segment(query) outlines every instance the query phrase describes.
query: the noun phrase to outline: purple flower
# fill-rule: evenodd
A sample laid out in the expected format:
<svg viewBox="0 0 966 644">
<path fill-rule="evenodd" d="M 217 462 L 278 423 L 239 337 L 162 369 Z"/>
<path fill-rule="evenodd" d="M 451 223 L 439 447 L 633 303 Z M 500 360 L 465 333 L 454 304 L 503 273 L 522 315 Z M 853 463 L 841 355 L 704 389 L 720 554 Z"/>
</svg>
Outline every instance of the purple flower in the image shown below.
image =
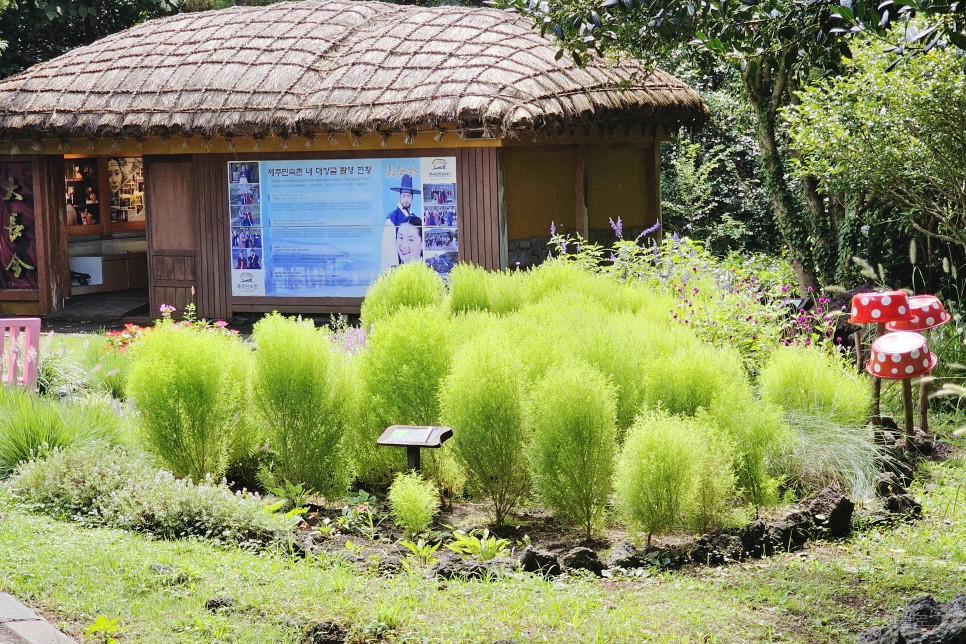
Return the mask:
<svg viewBox="0 0 966 644">
<path fill-rule="evenodd" d="M 556 229 L 555 224 L 552 220 L 550 230 L 552 235 L 555 234 L 556 234 Z"/>
<path fill-rule="evenodd" d="M 636 238 L 639 239 L 653 233 L 660 229 L 662 223 L 658 222 L 652 226 L 642 231 L 641 234 Z"/>
<path fill-rule="evenodd" d="M 617 238 L 622 239 L 623 226 L 622 221 L 619 216 L 615 223 L 615 221 L 609 218 L 610 225 L 615 234 Z"/>
</svg>

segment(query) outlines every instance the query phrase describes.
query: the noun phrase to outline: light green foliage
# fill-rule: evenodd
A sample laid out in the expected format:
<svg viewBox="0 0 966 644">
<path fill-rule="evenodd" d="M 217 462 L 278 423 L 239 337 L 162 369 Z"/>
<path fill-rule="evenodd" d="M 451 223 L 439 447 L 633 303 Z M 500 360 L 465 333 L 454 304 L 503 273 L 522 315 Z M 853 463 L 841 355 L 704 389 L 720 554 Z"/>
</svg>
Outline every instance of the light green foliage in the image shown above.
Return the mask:
<svg viewBox="0 0 966 644">
<path fill-rule="evenodd" d="M 776 502 L 779 480 L 774 476 L 771 467 L 793 437 L 783 419 L 781 410 L 771 404 L 754 399 L 749 392 L 736 391 L 716 398 L 708 411 L 699 416 L 699 421 L 715 424 L 728 438 L 733 449 L 734 469 L 738 489 L 750 503 L 756 506 L 765 506 Z"/>
<path fill-rule="evenodd" d="M 709 408 L 716 397 L 730 395 L 744 395 L 749 386 L 744 375 L 740 359 L 735 351 L 726 347 L 719 348 L 692 338 L 680 344 L 677 350 L 651 362 L 648 368 L 645 396 L 646 404 L 649 408 L 661 407 L 673 414 L 693 415 L 701 408 Z"/>
<path fill-rule="evenodd" d="M 250 353 L 237 339 L 216 333 L 199 333 L 189 329 L 161 326 L 145 336 L 130 353 L 134 361 L 129 377 L 128 392 L 139 410 L 147 444 L 177 476 L 203 480 L 207 474 L 219 476 L 224 472 L 233 451 L 237 428 L 244 413 L 246 384 Z"/>
<path fill-rule="evenodd" d="M 638 299 L 626 297 L 626 291 L 615 281 L 587 270 L 585 266 L 568 258 L 548 260 L 525 274 L 523 285 L 526 302 L 535 303 L 550 297 L 565 295 L 583 297 L 602 306 L 607 310 L 612 312 L 633 310 L 634 306 L 640 303 Z"/>
<path fill-rule="evenodd" d="M 10 481 L 11 492 L 33 507 L 58 519 L 75 521 L 92 526 L 111 526 L 151 534 L 159 538 L 180 538 L 198 536 L 225 542 L 270 541 L 288 533 L 293 523 L 282 516 L 266 513 L 257 496 L 232 492 L 227 486 L 206 478 L 196 485 L 189 479 L 177 479 L 168 472 L 160 471 L 132 455 L 116 449 L 93 446 L 85 448 L 54 452 L 45 460 L 34 460 L 23 466 Z"/>
<path fill-rule="evenodd" d="M 574 363 L 554 368 L 531 389 L 527 408 L 526 423 L 533 433 L 530 449 L 530 460 L 535 489 L 561 522 L 582 527 L 586 538 L 601 527 L 611 483 L 616 447 L 616 394 L 614 388 L 602 373 L 586 363 Z"/>
<path fill-rule="evenodd" d="M 870 402 L 870 388 L 866 379 L 854 376 L 854 366 L 848 365 L 841 359 L 815 348 L 801 347 L 785 347 L 775 352 L 760 375 L 760 386 L 762 399 L 777 405 L 785 411 L 821 417 L 845 425 L 865 425 Z"/>
<path fill-rule="evenodd" d="M 367 332 L 405 307 L 417 308 L 422 307 L 432 307 L 440 305 L 445 295 L 445 288 L 442 280 L 436 271 L 423 262 L 408 262 L 385 272 L 369 287 L 362 305 L 360 316 L 363 328 Z"/>
<path fill-rule="evenodd" d="M 524 302 L 524 284 L 527 278 L 527 273 L 510 271 L 492 272 L 474 264 L 462 263 L 453 268 L 450 279 L 448 304 L 453 312 L 462 313 L 473 311 L 486 311 L 496 314 L 506 314 L 518 310 Z"/>
<path fill-rule="evenodd" d="M 396 524 L 404 528 L 406 539 L 413 539 L 427 529 L 440 506 L 439 494 L 434 482 L 425 480 L 418 472 L 397 474 L 390 488 L 387 499 Z"/>
<path fill-rule="evenodd" d="M 458 530 L 453 533 L 454 541 L 445 547 L 460 554 L 471 556 L 481 561 L 487 561 L 495 558 L 510 555 L 509 545 L 510 541 L 492 536 L 487 529 L 466 533 Z"/>
<path fill-rule="evenodd" d="M 699 527 L 713 521 L 723 509 L 722 505 L 730 492 L 728 482 L 732 472 L 723 465 L 730 456 L 727 445 L 715 431 L 701 425 L 694 419 L 671 415 L 661 411 L 643 412 L 630 431 L 618 459 L 615 474 L 615 490 L 618 507 L 632 529 L 646 533 L 648 546 L 653 535 L 664 533 L 686 522 Z"/>
<path fill-rule="evenodd" d="M 470 311 L 488 311 L 490 307 L 488 291 L 488 285 L 490 281 L 490 273 L 482 267 L 475 264 L 462 262 L 454 266 L 450 275 L 450 281 L 448 303 L 450 310 L 454 312 L 463 313 Z"/>
<path fill-rule="evenodd" d="M 120 438 L 120 418 L 108 401 L 92 397 L 76 399 L 70 404 L 28 393 L 19 388 L 0 387 L 0 476 L 5 476 L 21 462 L 31 458 L 44 456 L 54 449 L 100 441 L 117 442 Z"/>
<path fill-rule="evenodd" d="M 357 413 L 357 389 L 346 366 L 345 354 L 334 346 L 326 328 L 317 329 L 311 320 L 300 321 L 273 313 L 255 324 L 252 337 L 256 346 L 252 370 L 252 398 L 266 424 L 270 448 L 274 451 L 273 473 L 280 478 L 314 487 L 328 499 L 339 498 L 346 491 L 352 475 L 351 459 L 344 439 Z"/>
<path fill-rule="evenodd" d="M 451 319 L 440 307 L 415 309 L 405 308 L 381 322 L 370 336 L 365 350 L 358 356 L 363 390 L 362 417 L 354 451 L 359 461 L 359 476 L 363 481 L 384 485 L 390 482 L 394 471 L 401 471 L 405 465 L 405 449 L 376 446 L 376 439 L 389 425 L 438 425 L 440 416 L 439 390 L 441 381 L 449 370 L 452 348 L 450 332 Z"/>
<path fill-rule="evenodd" d="M 493 503 L 496 522 L 501 525 L 510 511 L 530 488 L 524 453 L 527 435 L 524 420 L 524 384 L 519 363 L 513 346 L 505 341 L 498 330 L 493 330 L 465 347 L 456 354 L 450 374 L 443 383 L 441 394 L 443 423 L 453 428 L 454 436 L 451 441 L 472 483 Z"/>
</svg>

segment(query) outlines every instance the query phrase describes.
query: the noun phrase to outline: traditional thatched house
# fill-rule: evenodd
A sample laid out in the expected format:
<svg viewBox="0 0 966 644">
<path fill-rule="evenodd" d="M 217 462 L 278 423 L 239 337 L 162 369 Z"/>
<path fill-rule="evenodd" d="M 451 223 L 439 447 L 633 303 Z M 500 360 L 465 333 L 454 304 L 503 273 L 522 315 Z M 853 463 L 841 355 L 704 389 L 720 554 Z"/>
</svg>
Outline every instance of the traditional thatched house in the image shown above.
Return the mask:
<svg viewBox="0 0 966 644">
<path fill-rule="evenodd" d="M 545 254 L 551 223 L 587 234 L 608 229 L 608 218 L 622 218 L 627 229 L 646 227 L 660 218 L 658 141 L 677 128 L 701 123 L 707 112 L 696 92 L 659 70 L 643 79 L 632 62 L 610 65 L 597 61 L 578 69 L 523 18 L 496 10 L 453 7 L 425 8 L 369 2 L 307 0 L 192 14 L 151 21 L 79 49 L 0 82 L 0 208 L 0 312 L 51 312 L 68 294 L 148 285 L 153 310 L 163 301 L 181 307 L 194 295 L 200 315 L 219 318 L 246 311 L 324 312 L 356 310 L 367 285 L 386 267 L 420 257 L 444 272 L 458 259 L 500 269 Z M 87 285 L 71 284 L 67 268 L 91 275 Z"/>
</svg>

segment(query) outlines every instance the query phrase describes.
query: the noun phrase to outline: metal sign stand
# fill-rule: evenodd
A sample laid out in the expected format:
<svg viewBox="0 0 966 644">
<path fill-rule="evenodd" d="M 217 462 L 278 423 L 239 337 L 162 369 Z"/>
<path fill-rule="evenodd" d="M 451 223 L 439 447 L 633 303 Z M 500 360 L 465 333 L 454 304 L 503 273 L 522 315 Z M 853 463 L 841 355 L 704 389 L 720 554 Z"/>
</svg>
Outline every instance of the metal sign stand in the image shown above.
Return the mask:
<svg viewBox="0 0 966 644">
<path fill-rule="evenodd" d="M 405 446 L 407 450 L 407 466 L 410 471 L 420 471 L 421 463 L 420 448 L 439 448 L 447 440 L 452 437 L 453 433 L 451 427 L 437 426 L 422 426 L 394 425 L 387 428 L 377 440 L 377 445 L 396 446 Z"/>
</svg>

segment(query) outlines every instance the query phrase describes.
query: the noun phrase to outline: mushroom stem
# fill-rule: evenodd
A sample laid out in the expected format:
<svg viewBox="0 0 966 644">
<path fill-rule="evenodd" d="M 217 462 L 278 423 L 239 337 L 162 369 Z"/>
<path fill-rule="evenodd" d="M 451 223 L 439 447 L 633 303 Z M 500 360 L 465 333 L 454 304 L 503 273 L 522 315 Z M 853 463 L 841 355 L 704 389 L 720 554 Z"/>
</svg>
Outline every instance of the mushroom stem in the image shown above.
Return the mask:
<svg viewBox="0 0 966 644">
<path fill-rule="evenodd" d="M 918 425 L 920 430 L 924 433 L 928 433 L 928 410 L 929 406 L 928 389 L 928 383 L 924 380 L 920 382 L 918 398 Z"/>
<path fill-rule="evenodd" d="M 910 379 L 906 378 L 901 380 L 902 386 L 902 395 L 904 414 L 905 434 L 907 438 L 907 445 L 914 434 L 913 417 L 912 384 Z"/>
</svg>

